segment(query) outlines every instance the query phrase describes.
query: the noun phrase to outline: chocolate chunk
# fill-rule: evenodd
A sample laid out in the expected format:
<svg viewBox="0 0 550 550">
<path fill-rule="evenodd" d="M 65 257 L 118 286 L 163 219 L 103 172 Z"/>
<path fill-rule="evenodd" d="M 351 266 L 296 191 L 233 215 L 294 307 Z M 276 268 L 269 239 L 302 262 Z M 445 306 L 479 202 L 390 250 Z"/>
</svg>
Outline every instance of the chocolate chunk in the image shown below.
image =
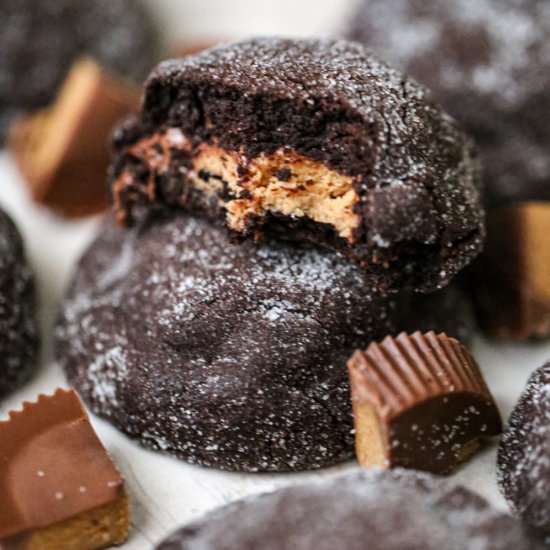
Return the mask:
<svg viewBox="0 0 550 550">
<path fill-rule="evenodd" d="M 380 344 L 372 343 L 366 351 L 357 351 L 348 362 L 354 411 L 357 457 L 360 464 L 366 467 L 378 466 L 387 468 L 404 467 L 444 474 L 450 473 L 459 463 L 467 459 L 478 447 L 481 439 L 499 434 L 502 428 L 499 412 L 474 359 L 458 341 L 443 334 L 417 332 L 411 335 L 403 333 L 396 338 L 387 337 Z"/>
<path fill-rule="evenodd" d="M 291 169 L 287 167 L 283 167 L 283 168 L 278 169 L 276 175 L 278 180 L 280 181 L 287 182 L 291 180 L 292 176 L 292 171 Z"/>
<path fill-rule="evenodd" d="M 5 549 L 74 548 L 81 550 L 94 550 L 121 543 L 126 539 L 128 527 L 128 501 L 124 488 L 124 482 L 92 428 L 87 415 L 76 393 L 72 390 L 58 390 L 51 396 L 40 395 L 35 403 L 24 402 L 22 410 L 10 413 L 8 420 L 0 422 L 0 539 L 0 546 Z"/>
<path fill-rule="evenodd" d="M 107 73 L 91 59 L 83 59 L 75 63 L 68 76 L 54 105 L 35 114 L 18 119 L 11 130 L 10 148 L 18 166 L 30 186 L 33 199 L 54 209 L 60 214 L 71 217 L 93 214 L 106 208 L 108 200 L 106 177 L 109 160 L 108 140 L 114 125 L 139 106 L 139 90 Z"/>
<path fill-rule="evenodd" d="M 546 364 L 532 374 L 514 410 L 504 431 L 498 453 L 498 481 L 504 495 L 515 512 L 519 514 L 525 522 L 537 531 L 546 544 L 550 544 L 550 370 L 550 364 Z"/>
<path fill-rule="evenodd" d="M 272 493 L 247 498 L 219 509 L 179 530 L 159 545 L 156 550 L 257 550 L 335 550 L 404 550 L 512 550 L 541 548 L 523 530 L 520 522 L 494 508 L 485 500 L 471 491 L 440 478 L 417 472 L 395 470 L 357 472 L 327 480 L 284 488 Z"/>
<path fill-rule="evenodd" d="M 265 471 L 301 470 L 331 465 L 353 457 L 353 422 L 345 362 L 353 351 L 390 331 L 393 302 L 372 292 L 360 269 L 335 254 L 278 242 L 232 246 L 224 229 L 206 220 L 178 214 L 126 231 L 112 224 L 105 226 L 80 263 L 64 303 L 58 332 L 57 357 L 90 408 L 143 444 L 191 462 L 230 470 Z"/>
<path fill-rule="evenodd" d="M 2 29 L 0 33 L 0 143 L 11 118 L 20 111 L 28 111 L 47 106 L 52 102 L 72 63 L 81 56 L 90 56 L 111 71 L 141 81 L 160 58 L 159 34 L 149 14 L 138 0 L 1 0 L 0 5 L 0 19 Z"/>
<path fill-rule="evenodd" d="M 443 286 L 479 252 L 483 236 L 483 221 L 479 193 L 479 166 L 472 142 L 430 98 L 426 90 L 372 56 L 368 50 L 357 44 L 338 41 L 261 39 L 225 46 L 193 56 L 160 64 L 147 81 L 141 116 L 126 123 L 115 136 L 111 186 L 118 222 L 131 225 L 150 209 L 167 206 L 202 212 L 225 223 L 236 236 L 259 238 L 267 233 L 294 240 L 307 240 L 337 251 L 358 263 L 380 289 L 391 291 L 407 286 L 426 292 Z M 206 182 L 197 176 L 203 169 L 215 176 Z M 281 169 L 292 171 L 288 177 L 278 178 Z M 169 191 L 177 184 L 183 190 L 178 195 Z M 226 200 L 225 186 L 236 198 Z"/>
<path fill-rule="evenodd" d="M 500 208 L 490 212 L 488 219 L 489 232 L 486 248 L 479 260 L 475 262 L 472 272 L 472 288 L 481 328 L 492 338 L 520 341 L 550 337 L 550 249 L 548 245 L 548 236 L 550 232 L 550 203 L 525 203 Z"/>
<path fill-rule="evenodd" d="M 362 0 L 358 12 L 353 14 L 346 37 L 364 43 L 430 88 L 435 99 L 473 135 L 480 149 L 486 176 L 487 201 L 492 207 L 505 203 L 521 200 L 550 200 L 550 163 L 547 156 L 550 146 L 550 60 L 547 51 L 550 34 L 550 12 L 547 2 L 536 0 L 430 0 Z"/>
<path fill-rule="evenodd" d="M 37 366 L 39 339 L 36 317 L 35 289 L 33 275 L 26 258 L 23 241 L 16 227 L 7 214 L 0 210 L 0 396 L 19 386 L 29 378 Z"/>
</svg>

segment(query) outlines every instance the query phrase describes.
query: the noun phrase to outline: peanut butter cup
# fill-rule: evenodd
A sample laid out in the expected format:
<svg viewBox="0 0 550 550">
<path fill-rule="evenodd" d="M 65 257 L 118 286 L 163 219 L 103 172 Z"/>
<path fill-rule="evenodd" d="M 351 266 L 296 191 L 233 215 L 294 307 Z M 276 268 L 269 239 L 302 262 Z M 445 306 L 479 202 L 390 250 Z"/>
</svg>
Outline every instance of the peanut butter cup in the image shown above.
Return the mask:
<svg viewBox="0 0 550 550">
<path fill-rule="evenodd" d="M 550 203 L 540 202 L 530 202 L 498 208 L 488 214 L 488 239 L 486 249 L 474 265 L 472 288 L 480 324 L 486 333 L 493 338 L 522 341 L 546 338 L 550 336 L 550 248 L 547 243 L 550 232 Z"/>
<path fill-rule="evenodd" d="M 472 356 L 458 341 L 441 334 L 417 332 L 411 335 L 403 333 L 396 338 L 388 337 L 380 343 L 372 343 L 366 351 L 357 351 L 348 362 L 352 392 L 356 438 L 356 452 L 359 463 L 364 466 L 404 467 L 444 474 L 448 473 L 475 451 L 481 439 L 499 434 L 501 430 L 501 419 L 495 403 Z"/>
<path fill-rule="evenodd" d="M 107 72 L 91 59 L 81 59 L 74 64 L 55 103 L 50 107 L 34 114 L 21 117 L 14 122 L 10 136 L 10 149 L 21 172 L 28 182 L 33 199 L 50 207 L 65 216 L 74 217 L 96 213 L 107 207 L 108 195 L 106 180 L 109 161 L 108 137 L 116 123 L 138 107 L 140 89 Z"/>
<path fill-rule="evenodd" d="M 51 396 L 40 395 L 35 403 L 25 402 L 21 410 L 10 413 L 8 420 L 0 422 L 0 547 L 5 550 L 45 550 L 67 548 L 77 548 L 81 550 L 94 550 L 121 543 L 126 539 L 128 527 L 128 502 L 123 480 L 92 428 L 87 415 L 76 393 L 72 390 L 58 390 Z"/>
</svg>

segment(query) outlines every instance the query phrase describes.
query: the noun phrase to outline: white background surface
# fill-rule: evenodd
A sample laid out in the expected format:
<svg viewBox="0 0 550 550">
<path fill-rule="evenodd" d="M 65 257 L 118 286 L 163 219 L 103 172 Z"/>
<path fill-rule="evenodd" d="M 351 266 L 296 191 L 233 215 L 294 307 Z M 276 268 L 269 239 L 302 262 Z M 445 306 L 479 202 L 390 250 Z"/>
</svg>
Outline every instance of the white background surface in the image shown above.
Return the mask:
<svg viewBox="0 0 550 550">
<path fill-rule="evenodd" d="M 347 468 L 353 468 L 353 464 L 313 473 L 285 475 L 231 474 L 190 465 L 143 449 L 103 421 L 92 417 L 93 424 L 125 477 L 132 502 L 132 532 L 124 548 L 130 550 L 147 549 L 179 526 L 212 508 L 250 493 L 268 490 L 276 486 L 334 474 Z M 30 260 L 37 274 L 40 298 L 40 314 L 44 343 L 41 371 L 29 384 L 0 403 L 0 417 L 11 409 L 19 407 L 22 400 L 34 400 L 39 392 L 49 393 L 65 382 L 63 375 L 51 359 L 51 328 L 62 292 L 69 279 L 76 260 L 93 236 L 98 221 L 94 219 L 68 223 L 60 220 L 29 202 L 25 187 L 7 153 L 0 153 L 0 203 L 15 219 L 24 235 Z M 167 42 L 244 37 L 251 34 L 310 35 L 336 34 L 345 21 L 347 8 L 354 0 L 176 0 L 150 0 L 165 30 Z M 494 345 L 479 339 L 473 349 L 505 419 L 507 418 L 524 385 L 529 373 L 550 358 L 550 345 Z M 495 482 L 495 445 L 491 445 L 453 475 L 455 480 L 482 494 L 501 507 L 505 507 Z"/>
</svg>

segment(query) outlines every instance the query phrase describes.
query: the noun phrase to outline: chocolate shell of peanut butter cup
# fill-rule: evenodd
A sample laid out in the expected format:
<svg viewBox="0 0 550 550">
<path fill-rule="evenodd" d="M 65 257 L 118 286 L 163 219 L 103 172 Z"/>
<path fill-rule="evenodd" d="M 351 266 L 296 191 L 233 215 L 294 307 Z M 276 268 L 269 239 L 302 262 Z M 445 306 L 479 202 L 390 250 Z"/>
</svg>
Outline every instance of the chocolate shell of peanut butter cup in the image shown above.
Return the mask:
<svg viewBox="0 0 550 550">
<path fill-rule="evenodd" d="M 58 390 L 51 396 L 40 395 L 35 403 L 24 402 L 21 410 L 11 412 L 7 420 L 0 422 L 0 548 L 78 548 L 84 550 L 98 549 L 123 542 L 128 531 L 128 503 L 123 479 L 95 433 L 80 400 L 74 390 Z"/>
<path fill-rule="evenodd" d="M 387 337 L 380 343 L 372 343 L 366 351 L 357 351 L 348 362 L 352 392 L 356 435 L 356 452 L 362 466 L 407 467 L 443 474 L 448 473 L 475 451 L 482 439 L 501 432 L 501 420 L 498 410 L 473 357 L 458 341 L 443 334 L 417 332 L 411 335 L 404 333 L 395 338 Z"/>
</svg>

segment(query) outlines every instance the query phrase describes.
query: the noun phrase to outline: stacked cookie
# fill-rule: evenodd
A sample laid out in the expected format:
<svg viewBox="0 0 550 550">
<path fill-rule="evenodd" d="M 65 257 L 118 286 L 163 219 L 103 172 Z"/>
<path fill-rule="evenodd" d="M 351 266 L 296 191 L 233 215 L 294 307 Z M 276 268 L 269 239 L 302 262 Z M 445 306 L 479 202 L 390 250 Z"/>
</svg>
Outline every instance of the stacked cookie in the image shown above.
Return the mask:
<svg viewBox="0 0 550 550">
<path fill-rule="evenodd" d="M 63 307 L 58 333 L 58 356 L 70 379 L 93 410 L 142 443 L 193 462 L 226 469 L 276 471 L 316 468 L 342 461 L 353 454 L 353 428 L 346 361 L 352 352 L 401 329 L 437 329 L 437 315 L 414 293 L 441 290 L 481 249 L 484 234 L 478 159 L 472 142 L 431 99 L 427 91 L 356 44 L 342 41 L 260 39 L 222 47 L 191 57 L 161 63 L 147 80 L 141 112 L 115 133 L 111 183 L 114 218 L 123 229 L 109 222 L 83 259 Z M 443 309 L 458 299 L 438 294 L 425 299 Z M 477 374 L 465 359 L 444 368 Z"/>
</svg>

